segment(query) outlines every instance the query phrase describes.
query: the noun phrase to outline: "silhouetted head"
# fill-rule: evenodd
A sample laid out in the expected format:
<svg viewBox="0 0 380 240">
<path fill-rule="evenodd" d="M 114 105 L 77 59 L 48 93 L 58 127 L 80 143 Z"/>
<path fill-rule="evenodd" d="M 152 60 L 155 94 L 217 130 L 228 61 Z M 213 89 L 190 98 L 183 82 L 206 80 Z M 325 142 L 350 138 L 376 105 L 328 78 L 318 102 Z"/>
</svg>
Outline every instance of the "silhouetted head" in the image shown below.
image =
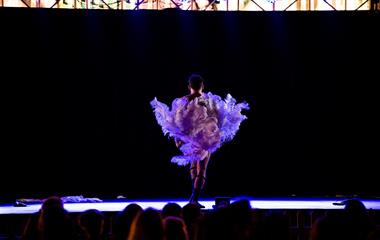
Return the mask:
<svg viewBox="0 0 380 240">
<path fill-rule="evenodd" d="M 113 239 L 116 240 L 124 240 L 128 237 L 131 225 L 134 219 L 139 213 L 143 211 L 142 207 L 137 204 L 133 203 L 131 204 L 130 204 L 118 215 L 116 220 L 115 223 L 113 231 Z"/>
<path fill-rule="evenodd" d="M 151 208 L 149 208 L 144 211 L 139 213 L 135 218 L 132 223 L 130 230 L 129 237 L 128 235 L 128 240 L 138 240 L 142 239 L 147 240 L 164 240 L 164 235 L 163 222 L 160 215 L 158 211 Z"/>
<path fill-rule="evenodd" d="M 162 217 L 164 218 L 169 216 L 180 217 L 181 217 L 182 213 L 182 209 L 180 205 L 176 203 L 168 203 L 163 207 L 162 212 Z"/>
<path fill-rule="evenodd" d="M 364 204 L 360 200 L 356 199 L 350 199 L 343 202 L 345 203 L 344 214 L 345 220 L 347 224 L 347 228 L 349 229 L 350 235 L 359 237 L 356 239 L 365 239 L 373 227 L 370 221 L 367 210 Z"/>
<path fill-rule="evenodd" d="M 187 230 L 186 226 L 184 222 L 181 218 L 177 217 L 170 216 L 164 219 L 164 231 L 165 239 L 168 240 L 187 240 L 189 239 Z"/>
<path fill-rule="evenodd" d="M 182 210 L 182 215 L 184 220 L 188 227 L 196 222 L 202 215 L 202 214 L 201 210 L 197 204 L 191 203 L 189 203 L 185 205 Z"/>
<path fill-rule="evenodd" d="M 41 209 L 42 211 L 46 209 L 55 208 L 63 209 L 63 202 L 61 198 L 55 196 L 51 196 L 45 200 L 44 201 L 41 207 Z"/>
<path fill-rule="evenodd" d="M 200 208 L 197 204 L 193 203 L 187 203 L 182 209 L 182 216 L 188 232 L 189 239 L 193 239 L 195 238 L 194 235 L 196 231 L 196 224 L 199 222 L 203 215 Z"/>
<path fill-rule="evenodd" d="M 365 214 L 367 210 L 365 206 L 360 200 L 356 199 L 347 199 L 349 200 L 345 200 L 344 203 L 345 207 L 344 208 L 346 212 L 353 214 Z"/>
<path fill-rule="evenodd" d="M 39 234 L 43 239 L 47 239 L 64 240 L 71 239 L 73 235 L 73 231 L 69 217 L 67 211 L 64 209 L 62 200 L 58 197 L 50 197 L 45 200 L 41 207 L 38 219 L 38 223 L 37 227 Z"/>
<path fill-rule="evenodd" d="M 79 225 L 84 232 L 86 236 L 87 239 L 93 239 L 100 238 L 100 236 L 102 236 L 104 228 L 104 217 L 102 213 L 97 210 L 93 209 L 84 212 L 80 215 L 78 221 Z"/>
<path fill-rule="evenodd" d="M 200 75 L 196 74 L 192 74 L 189 78 L 188 82 L 188 86 L 190 90 L 192 90 L 196 92 L 199 92 L 203 90 L 204 86 L 204 81 L 202 77 Z"/>
</svg>

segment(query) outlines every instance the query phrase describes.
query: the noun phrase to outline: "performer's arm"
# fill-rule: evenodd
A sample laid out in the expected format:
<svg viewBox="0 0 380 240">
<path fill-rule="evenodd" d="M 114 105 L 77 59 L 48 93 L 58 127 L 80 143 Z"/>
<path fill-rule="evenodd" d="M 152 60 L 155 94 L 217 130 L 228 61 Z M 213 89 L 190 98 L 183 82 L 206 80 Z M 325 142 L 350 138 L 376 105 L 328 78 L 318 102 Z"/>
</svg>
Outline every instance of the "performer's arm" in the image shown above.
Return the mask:
<svg viewBox="0 0 380 240">
<path fill-rule="evenodd" d="M 180 148 L 183 144 L 183 142 L 181 140 L 177 139 L 175 139 L 175 143 L 178 148 Z"/>
</svg>

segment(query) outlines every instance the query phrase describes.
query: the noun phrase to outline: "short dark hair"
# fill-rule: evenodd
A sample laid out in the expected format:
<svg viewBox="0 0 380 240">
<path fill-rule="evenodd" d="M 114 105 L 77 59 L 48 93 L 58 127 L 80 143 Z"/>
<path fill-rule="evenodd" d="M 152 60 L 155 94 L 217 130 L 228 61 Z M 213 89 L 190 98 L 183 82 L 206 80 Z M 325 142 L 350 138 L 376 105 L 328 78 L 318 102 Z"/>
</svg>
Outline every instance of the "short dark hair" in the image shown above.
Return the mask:
<svg viewBox="0 0 380 240">
<path fill-rule="evenodd" d="M 161 213 L 164 218 L 169 216 L 180 217 L 181 217 L 182 208 L 181 207 L 179 204 L 172 202 L 168 203 L 163 207 L 163 208 Z"/>
<path fill-rule="evenodd" d="M 195 90 L 197 91 L 200 90 L 203 85 L 204 80 L 203 79 L 200 75 L 196 74 L 192 74 L 189 78 L 188 82 L 190 87 Z"/>
</svg>

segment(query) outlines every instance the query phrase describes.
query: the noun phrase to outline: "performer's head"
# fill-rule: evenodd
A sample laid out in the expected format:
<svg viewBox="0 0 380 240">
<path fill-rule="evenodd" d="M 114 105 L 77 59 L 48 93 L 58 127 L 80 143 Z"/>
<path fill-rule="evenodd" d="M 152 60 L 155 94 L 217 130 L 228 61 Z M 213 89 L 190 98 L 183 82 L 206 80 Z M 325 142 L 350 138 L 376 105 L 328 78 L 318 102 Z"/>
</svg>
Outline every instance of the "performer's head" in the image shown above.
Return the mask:
<svg viewBox="0 0 380 240">
<path fill-rule="evenodd" d="M 189 90 L 193 92 L 201 92 L 203 90 L 204 86 L 203 82 L 204 82 L 203 78 L 199 75 L 197 74 L 193 74 L 189 77 L 188 84 L 189 82 L 188 86 Z"/>
</svg>

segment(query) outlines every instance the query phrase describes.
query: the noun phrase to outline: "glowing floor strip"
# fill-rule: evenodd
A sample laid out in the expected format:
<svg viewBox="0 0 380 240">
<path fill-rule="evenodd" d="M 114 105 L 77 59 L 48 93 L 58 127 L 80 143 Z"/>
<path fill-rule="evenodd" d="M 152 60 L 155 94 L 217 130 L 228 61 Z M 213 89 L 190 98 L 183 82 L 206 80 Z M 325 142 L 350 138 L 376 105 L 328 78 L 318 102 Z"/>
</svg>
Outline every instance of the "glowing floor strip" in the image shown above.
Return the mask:
<svg viewBox="0 0 380 240">
<path fill-rule="evenodd" d="M 301 200 L 283 199 L 250 199 L 251 207 L 257 209 L 341 209 L 344 207 L 342 206 L 332 204 L 342 201 L 342 199 L 305 199 Z M 154 201 L 134 200 L 135 201 L 115 202 L 110 201 L 97 203 L 66 203 L 64 206 L 67 211 L 72 212 L 82 212 L 91 209 L 96 209 L 103 212 L 118 212 L 123 210 L 127 206 L 132 203 L 140 205 L 143 209 L 152 208 L 160 210 L 169 202 L 174 202 L 178 204 L 182 207 L 188 203 L 187 201 L 169 200 Z M 17 207 L 10 205 L 4 205 L 0 206 L 0 214 L 29 214 L 37 212 L 40 208 L 42 204 L 33 204 L 23 207 Z M 367 209 L 380 210 L 380 199 L 378 200 L 362 200 Z M 215 203 L 214 199 L 208 201 L 200 201 L 201 204 L 205 206 L 205 210 L 212 210 Z M 235 201 L 233 198 L 231 202 Z"/>
</svg>

